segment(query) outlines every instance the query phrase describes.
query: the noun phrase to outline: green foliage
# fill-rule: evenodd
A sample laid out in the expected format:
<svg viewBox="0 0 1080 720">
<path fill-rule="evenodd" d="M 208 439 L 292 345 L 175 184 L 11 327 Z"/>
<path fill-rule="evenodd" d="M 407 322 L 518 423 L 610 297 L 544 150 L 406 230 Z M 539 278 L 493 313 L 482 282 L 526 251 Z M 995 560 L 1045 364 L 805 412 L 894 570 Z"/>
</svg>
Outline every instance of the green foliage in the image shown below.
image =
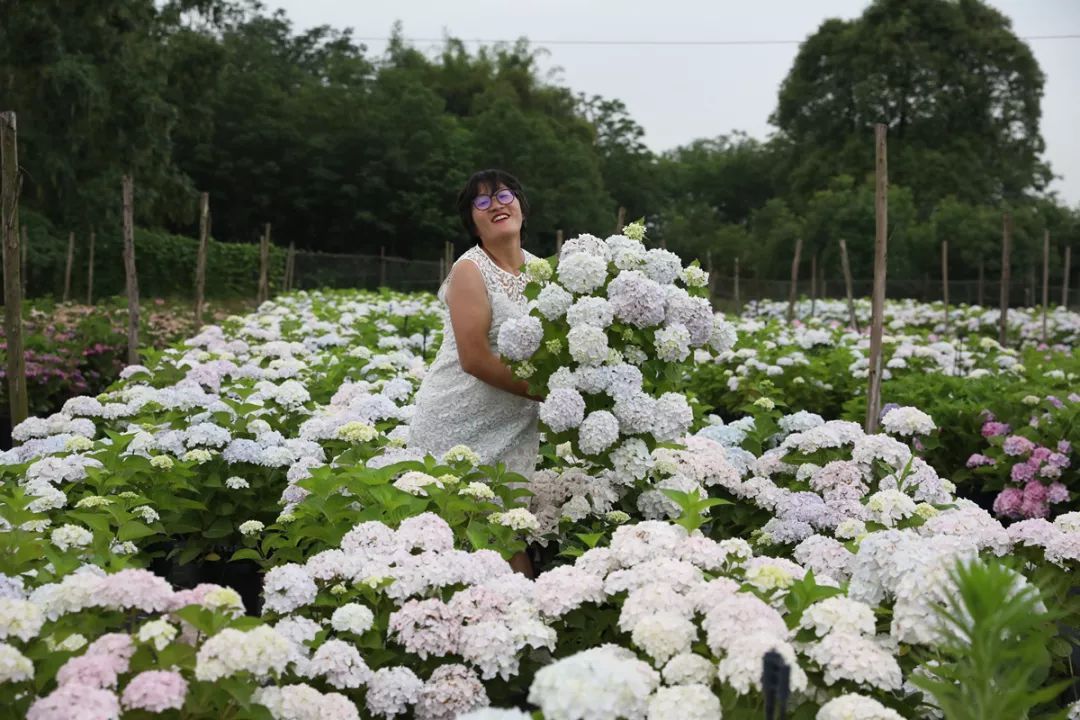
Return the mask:
<svg viewBox="0 0 1080 720">
<path fill-rule="evenodd" d="M 1052 661 L 1048 646 L 1056 634 L 1053 609 L 1047 609 L 1037 588 L 1027 583 L 1019 573 L 997 560 L 979 560 L 966 564 L 961 563 L 951 574 L 956 586 L 944 604 L 937 607 L 944 636 L 936 661 L 922 665 L 923 674 L 915 673 L 911 681 L 926 692 L 949 720 L 1015 720 L 1029 717 L 1033 709 L 1054 699 L 1067 683 L 1044 685 Z"/>
</svg>

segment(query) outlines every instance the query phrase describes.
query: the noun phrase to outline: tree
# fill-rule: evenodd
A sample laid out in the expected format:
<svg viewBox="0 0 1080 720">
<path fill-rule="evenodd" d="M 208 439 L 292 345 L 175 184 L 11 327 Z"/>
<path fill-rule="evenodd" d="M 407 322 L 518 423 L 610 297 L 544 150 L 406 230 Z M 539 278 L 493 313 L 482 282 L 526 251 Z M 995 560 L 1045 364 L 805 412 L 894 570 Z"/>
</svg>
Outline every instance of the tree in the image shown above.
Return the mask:
<svg viewBox="0 0 1080 720">
<path fill-rule="evenodd" d="M 1039 131 L 1040 106 L 1044 77 L 1029 48 L 1013 34 L 1008 18 L 979 0 L 875 0 L 857 20 L 828 20 L 802 45 L 793 67 L 782 84 L 777 107 L 771 118 L 789 144 L 787 161 L 795 194 L 802 202 L 832 177 L 843 173 L 861 179 L 873 171 L 872 125 L 879 122 L 888 124 L 890 178 L 912 189 L 922 216 L 927 216 L 936 202 L 950 194 L 967 203 L 986 204 L 1015 201 L 1031 191 L 1042 190 L 1050 178 L 1048 167 L 1039 158 L 1045 147 Z"/>
</svg>

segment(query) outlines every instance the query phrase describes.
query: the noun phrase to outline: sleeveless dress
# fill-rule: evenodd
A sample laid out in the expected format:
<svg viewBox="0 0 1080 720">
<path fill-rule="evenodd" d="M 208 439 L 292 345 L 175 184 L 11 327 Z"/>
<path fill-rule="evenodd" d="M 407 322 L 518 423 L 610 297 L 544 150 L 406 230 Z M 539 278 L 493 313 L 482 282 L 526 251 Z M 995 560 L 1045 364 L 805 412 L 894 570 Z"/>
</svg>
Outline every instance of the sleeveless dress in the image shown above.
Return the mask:
<svg viewBox="0 0 1080 720">
<path fill-rule="evenodd" d="M 538 403 L 494 387 L 465 372 L 460 365 L 457 345 L 447 307 L 445 314 L 442 344 L 416 395 L 407 444 L 411 448 L 440 457 L 454 445 L 466 445 L 479 455 L 483 464 L 505 463 L 507 469 L 530 478 L 535 468 L 539 448 Z M 478 246 L 473 246 L 458 259 L 438 292 L 439 299 L 446 305 L 446 292 L 455 270 L 462 262 L 472 262 L 478 267 L 483 278 L 492 316 L 488 339 L 491 349 L 496 352 L 499 328 L 508 319 L 529 313 L 523 292 L 528 280 L 523 273 L 517 276 L 502 269 Z M 523 250 L 526 262 L 536 257 Z"/>
</svg>

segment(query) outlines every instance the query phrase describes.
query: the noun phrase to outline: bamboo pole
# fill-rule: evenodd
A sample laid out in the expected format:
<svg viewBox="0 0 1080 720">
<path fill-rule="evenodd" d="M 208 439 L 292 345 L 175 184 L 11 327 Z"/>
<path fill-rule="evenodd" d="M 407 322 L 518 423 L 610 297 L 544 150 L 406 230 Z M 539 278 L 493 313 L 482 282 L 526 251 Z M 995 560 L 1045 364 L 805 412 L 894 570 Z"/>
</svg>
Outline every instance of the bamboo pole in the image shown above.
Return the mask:
<svg viewBox="0 0 1080 720">
<path fill-rule="evenodd" d="M 558 229 L 556 232 L 556 253 L 557 255 L 561 253 L 561 251 L 564 239 L 564 234 L 562 229 Z"/>
<path fill-rule="evenodd" d="M 4 297 L 6 353 L 10 420 L 12 427 L 25 420 L 28 415 L 28 402 L 22 329 L 22 295 L 18 206 L 21 187 L 17 150 L 17 125 L 15 112 L 1 112 L 0 117 L 0 239 L 3 245 Z"/>
<path fill-rule="evenodd" d="M 70 300 L 71 282 L 71 278 L 74 256 L 75 234 L 73 231 L 69 233 L 69 240 L 66 259 L 64 281 L 64 286 L 62 302 L 66 303 Z"/>
<path fill-rule="evenodd" d="M 91 230 L 90 235 L 88 264 L 87 275 L 87 294 L 86 305 L 93 305 L 94 261 L 96 235 L 95 231 Z"/>
<path fill-rule="evenodd" d="M 887 167 L 886 124 L 875 124 L 875 244 L 871 323 L 868 377 L 868 399 L 865 432 L 870 435 L 877 432 L 881 405 L 881 387 L 883 314 L 885 297 L 887 262 L 887 190 L 888 186 Z"/>
<path fill-rule="evenodd" d="M 195 332 L 199 332 L 203 324 L 203 308 L 205 300 L 205 286 L 209 231 L 209 196 L 207 192 L 200 193 L 199 224 L 199 243 L 197 253 L 195 288 Z"/>
<path fill-rule="evenodd" d="M 818 282 L 817 259 L 818 253 L 815 251 L 811 256 L 811 317 L 816 317 L 816 305 L 818 294 Z"/>
<path fill-rule="evenodd" d="M 1010 295 L 1010 286 L 1009 288 L 1011 269 L 1010 262 L 1011 254 L 1012 215 L 1007 212 L 1003 214 L 1002 233 L 1002 252 L 1001 265 L 1000 298 L 999 343 L 1004 346 L 1007 340 L 1007 318 Z"/>
<path fill-rule="evenodd" d="M 1043 257 L 1042 298 L 1042 339 L 1043 343 L 1047 343 L 1048 336 L 1047 325 L 1047 318 L 1049 295 L 1049 249 L 1050 239 L 1049 230 L 1044 230 Z"/>
<path fill-rule="evenodd" d="M 129 316 L 128 333 L 128 348 L 127 359 L 128 365 L 138 364 L 139 300 L 135 258 L 134 233 L 133 178 L 129 175 L 124 175 L 122 179 L 123 219 L 123 257 L 125 272 Z"/>
<path fill-rule="evenodd" d="M 264 232 L 260 238 L 260 263 L 257 293 L 257 304 L 261 305 L 269 299 L 269 282 L 268 273 L 271 224 L 267 222 L 264 227 Z"/>
<path fill-rule="evenodd" d="M 845 284 L 845 292 L 848 310 L 850 324 L 853 330 L 859 331 L 853 296 L 853 284 L 845 238 L 840 238 L 839 243 L 841 254 L 841 261 Z"/>
<path fill-rule="evenodd" d="M 949 308 L 949 285 L 948 262 L 948 240 L 943 238 L 941 248 L 941 260 L 944 312 L 944 321 L 945 331 L 948 332 L 950 327 Z"/>
</svg>

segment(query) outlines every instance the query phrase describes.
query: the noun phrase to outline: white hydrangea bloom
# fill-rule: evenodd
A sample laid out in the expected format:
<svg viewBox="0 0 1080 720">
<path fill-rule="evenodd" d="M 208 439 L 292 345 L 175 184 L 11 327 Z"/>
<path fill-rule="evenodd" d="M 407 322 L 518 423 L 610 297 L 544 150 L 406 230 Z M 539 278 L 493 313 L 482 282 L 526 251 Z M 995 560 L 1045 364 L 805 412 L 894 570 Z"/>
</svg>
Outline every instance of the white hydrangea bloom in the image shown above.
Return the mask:
<svg viewBox="0 0 1080 720">
<path fill-rule="evenodd" d="M 936 430 L 936 425 L 928 414 L 914 407 L 898 407 L 890 410 L 882 418 L 882 426 L 887 432 L 903 436 L 927 435 Z"/>
<path fill-rule="evenodd" d="M 539 349 L 543 336 L 543 328 L 539 319 L 531 315 L 525 315 L 520 317 L 507 319 L 501 326 L 498 333 L 497 344 L 500 353 L 511 360 L 516 361 L 523 361 L 528 359 Z"/>
<path fill-rule="evenodd" d="M 553 321 L 563 316 L 571 306 L 573 302 L 573 295 L 556 283 L 549 283 L 542 288 L 535 301 L 535 308 L 546 318 Z"/>
<path fill-rule="evenodd" d="M 585 324 L 604 329 L 612 323 L 613 313 L 609 301 L 601 297 L 585 296 L 578 299 L 569 309 L 566 314 L 567 323 L 572 327 Z"/>
<path fill-rule="evenodd" d="M 608 411 L 600 410 L 591 413 L 583 420 L 579 428 L 579 448 L 585 455 L 596 455 L 606 450 L 619 440 L 619 423 L 616 417 Z"/>
<path fill-rule="evenodd" d="M 0 597 L 0 641 L 10 637 L 16 637 L 23 641 L 27 642 L 38 635 L 45 620 L 44 614 L 37 604 L 18 598 Z"/>
<path fill-rule="evenodd" d="M 582 252 L 568 255 L 564 252 L 557 269 L 559 281 L 568 290 L 576 294 L 587 294 L 591 293 L 603 285 L 607 278 L 607 262 L 604 258 Z"/>
<path fill-rule="evenodd" d="M 332 628 L 339 632 L 348 632 L 358 635 L 362 635 L 372 627 L 374 620 L 374 615 L 368 607 L 357 603 L 349 603 L 339 607 L 333 612 L 330 623 Z"/>
<path fill-rule="evenodd" d="M 872 698 L 856 694 L 846 694 L 833 699 L 823 705 L 819 710 L 816 716 L 816 720 L 905 720 L 900 714 L 882 705 Z"/>
<path fill-rule="evenodd" d="M 567 335 L 568 347 L 571 357 L 577 362 L 583 365 L 600 365 L 608 358 L 609 350 L 607 333 L 601 328 L 590 325 L 582 324 L 571 328 Z"/>
<path fill-rule="evenodd" d="M 530 703 L 539 706 L 546 720 L 617 720 L 621 718 L 641 718 L 646 715 L 649 699 L 659 682 L 659 674 L 624 648 L 608 644 L 589 649 L 561 659 L 542 668 L 536 672 L 528 697 Z"/>
<path fill-rule="evenodd" d="M 545 400 L 539 406 L 539 419 L 554 432 L 562 432 L 579 426 L 584 419 L 585 403 L 584 399 L 578 391 L 566 388 L 561 388 L 551 391 Z"/>
<path fill-rule="evenodd" d="M 682 362 L 689 356 L 691 336 L 689 331 L 683 323 L 675 323 L 659 329 L 655 333 L 655 342 L 657 357 L 665 362 Z"/>
<path fill-rule="evenodd" d="M 669 720 L 677 718 L 681 720 L 718 720 L 722 715 L 720 700 L 713 693 L 708 686 L 709 682 L 702 684 L 688 684 L 675 687 L 660 687 L 649 701 L 647 712 L 647 720 Z"/>
</svg>

